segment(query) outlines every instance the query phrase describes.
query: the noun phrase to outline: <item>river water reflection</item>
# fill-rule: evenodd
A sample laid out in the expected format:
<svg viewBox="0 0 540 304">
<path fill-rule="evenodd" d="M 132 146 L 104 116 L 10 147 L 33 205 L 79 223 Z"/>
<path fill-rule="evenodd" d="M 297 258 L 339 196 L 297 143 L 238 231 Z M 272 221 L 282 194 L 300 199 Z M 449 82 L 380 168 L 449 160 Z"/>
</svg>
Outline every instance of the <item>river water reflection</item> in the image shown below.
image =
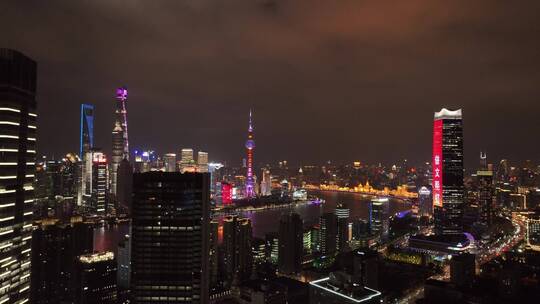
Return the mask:
<svg viewBox="0 0 540 304">
<path fill-rule="evenodd" d="M 341 203 L 350 209 L 350 215 L 352 219 L 367 219 L 368 217 L 370 196 L 363 195 L 355 193 L 337 192 L 321 192 L 315 191 L 309 193 L 325 200 L 325 204 L 302 204 L 292 208 L 296 212 L 302 217 L 305 225 L 311 225 L 317 223 L 320 215 L 326 212 L 333 212 L 337 204 Z M 282 214 L 288 212 L 292 209 L 290 208 L 280 208 L 254 212 L 240 212 L 239 215 L 249 218 L 252 222 L 253 232 L 254 237 L 264 238 L 265 234 L 271 232 L 277 232 L 279 225 L 279 219 Z M 119 224 L 96 228 L 94 232 L 94 246 L 96 251 L 111 250 L 115 251 L 121 236 L 127 234 L 129 230 L 129 224 Z M 410 203 L 395 199 L 390 199 L 390 210 L 391 214 L 410 209 L 411 205 Z M 220 220 L 224 217 L 217 217 Z"/>
</svg>

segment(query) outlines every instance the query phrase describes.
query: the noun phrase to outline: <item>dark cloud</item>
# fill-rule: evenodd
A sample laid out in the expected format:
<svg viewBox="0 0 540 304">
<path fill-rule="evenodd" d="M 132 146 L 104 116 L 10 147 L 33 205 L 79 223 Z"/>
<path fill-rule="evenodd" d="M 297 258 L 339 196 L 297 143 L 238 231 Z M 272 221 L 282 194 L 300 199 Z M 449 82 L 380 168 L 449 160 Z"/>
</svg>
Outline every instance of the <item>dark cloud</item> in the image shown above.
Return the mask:
<svg viewBox="0 0 540 304">
<path fill-rule="evenodd" d="M 248 109 L 254 108 L 256 122 L 257 160 L 266 162 L 282 159 L 305 163 L 331 159 L 342 162 L 354 160 L 390 163 L 404 157 L 419 162 L 430 158 L 432 112 L 444 106 L 464 108 L 466 157 L 469 164 L 475 164 L 478 150 L 485 147 L 494 158 L 538 159 L 540 144 L 535 138 L 539 131 L 540 55 L 540 1 L 445 1 L 423 0 L 399 1 L 259 0 L 100 1 L 3 1 L 0 5 L 0 40 L 3 46 L 21 50 L 39 62 L 40 149 L 42 153 L 58 155 L 78 149 L 79 103 L 90 102 L 97 106 L 96 140 L 101 147 L 110 148 L 115 86 L 127 85 L 130 90 L 129 113 L 131 147 L 154 147 L 160 152 L 176 151 L 187 146 L 209 151 L 211 158 L 236 163 L 242 159 Z"/>
</svg>

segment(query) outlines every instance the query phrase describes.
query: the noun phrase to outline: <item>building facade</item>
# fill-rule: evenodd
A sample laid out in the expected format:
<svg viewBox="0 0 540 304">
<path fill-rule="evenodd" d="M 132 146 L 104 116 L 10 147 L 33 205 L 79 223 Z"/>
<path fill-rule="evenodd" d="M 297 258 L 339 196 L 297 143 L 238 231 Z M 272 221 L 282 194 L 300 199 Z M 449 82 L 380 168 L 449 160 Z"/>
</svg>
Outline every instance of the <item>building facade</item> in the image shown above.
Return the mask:
<svg viewBox="0 0 540 304">
<path fill-rule="evenodd" d="M 280 273 L 289 274 L 295 274 L 301 271 L 304 250 L 303 249 L 303 222 L 299 214 L 295 213 L 288 214 L 284 214 L 281 218 L 279 224 L 279 242 L 278 265 L 278 269 Z"/>
<path fill-rule="evenodd" d="M 459 234 L 463 232 L 463 204 L 464 200 L 463 165 L 463 136 L 462 113 L 461 109 L 454 111 L 444 109 L 434 114 L 433 149 L 432 171 L 433 177 L 433 183 L 432 187 L 435 224 L 435 233 L 444 235 Z"/>
<path fill-rule="evenodd" d="M 132 267 L 131 288 L 133 303 L 140 304 L 156 303 L 156 298 L 161 303 L 208 303 L 209 283 L 208 272 L 209 254 L 209 219 L 210 213 L 209 174 L 193 173 L 146 172 L 134 175 L 134 191 L 132 221 L 131 266 Z"/>
<path fill-rule="evenodd" d="M 34 189 L 33 185 L 35 173 L 37 117 L 35 96 L 36 92 L 36 74 L 37 66 L 36 62 L 17 51 L 8 49 L 0 49 L 0 262 L 0 303 L 25 303 L 29 301 L 30 291 L 32 221 L 34 197 Z"/>
</svg>

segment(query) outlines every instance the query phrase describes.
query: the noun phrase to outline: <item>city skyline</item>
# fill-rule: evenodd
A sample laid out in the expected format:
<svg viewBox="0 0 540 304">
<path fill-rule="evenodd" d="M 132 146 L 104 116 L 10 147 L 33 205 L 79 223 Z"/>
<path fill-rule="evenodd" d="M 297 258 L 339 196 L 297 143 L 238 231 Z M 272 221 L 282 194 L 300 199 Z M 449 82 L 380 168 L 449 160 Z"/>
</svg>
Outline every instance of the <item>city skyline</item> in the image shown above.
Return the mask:
<svg viewBox="0 0 540 304">
<path fill-rule="evenodd" d="M 95 146 L 110 150 L 110 130 L 114 123 L 114 102 L 110 97 L 115 88 L 125 84 L 130 90 L 131 148 L 147 145 L 161 153 L 178 152 L 183 146 L 208 151 L 213 159 L 239 164 L 245 138 L 244 123 L 246 109 L 253 108 L 257 121 L 257 143 L 262 148 L 257 152 L 256 165 L 286 159 L 291 163 L 321 163 L 327 160 L 345 163 L 357 160 L 367 163 L 396 163 L 404 157 L 417 164 L 430 159 L 431 134 L 429 117 L 439 108 L 463 109 L 467 134 L 464 139 L 466 169 L 475 167 L 479 150 L 486 150 L 493 163 L 504 157 L 517 164 L 527 159 L 540 160 L 534 151 L 540 147 L 529 136 L 540 130 L 534 114 L 540 110 L 536 51 L 539 22 L 534 13 L 536 2 L 518 6 L 480 1 L 466 6 L 459 2 L 441 4 L 418 0 L 404 7 L 380 3 L 338 5 L 324 2 L 242 1 L 218 5 L 209 1 L 187 2 L 166 8 L 150 5 L 142 11 L 136 2 L 119 7 L 117 3 L 68 4 L 60 9 L 55 5 L 28 7 L 24 4 L 2 3 L 6 15 L 0 22 L 5 33 L 5 43 L 39 62 L 37 98 L 42 106 L 38 137 L 50 139 L 40 142 L 38 153 L 60 158 L 67 151 L 78 151 L 78 114 L 80 102 L 95 104 Z M 159 16 L 151 27 L 145 27 L 134 20 L 143 13 Z M 37 47 L 43 41 L 63 41 L 50 50 Z M 64 130 L 66 140 L 50 136 L 58 129 Z M 23 8 L 32 18 L 15 18 Z M 53 113 L 61 108 L 66 117 L 60 120 Z M 267 41 L 256 37 L 261 31 L 267 34 Z M 508 26 L 494 20 L 514 20 Z M 88 27 L 92 17 L 102 20 Z M 156 117 L 151 124 L 144 123 L 149 116 Z M 73 28 L 61 26 L 75 20 Z M 183 115 L 187 111 L 197 111 L 198 115 Z M 173 24 L 179 33 L 168 31 Z"/>
</svg>

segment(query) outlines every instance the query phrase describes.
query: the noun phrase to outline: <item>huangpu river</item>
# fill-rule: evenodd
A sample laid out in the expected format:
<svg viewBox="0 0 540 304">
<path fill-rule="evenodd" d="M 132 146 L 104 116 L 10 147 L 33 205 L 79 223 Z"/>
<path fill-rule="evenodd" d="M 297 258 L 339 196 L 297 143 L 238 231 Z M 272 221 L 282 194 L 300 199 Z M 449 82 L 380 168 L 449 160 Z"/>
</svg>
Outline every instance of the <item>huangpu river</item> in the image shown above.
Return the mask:
<svg viewBox="0 0 540 304">
<path fill-rule="evenodd" d="M 277 232 L 279 225 L 280 216 L 291 211 L 297 212 L 302 218 L 306 226 L 315 224 L 323 213 L 328 212 L 333 212 L 335 208 L 338 204 L 342 204 L 350 209 L 350 217 L 353 219 L 368 219 L 369 206 L 369 202 L 372 196 L 364 195 L 356 193 L 311 191 L 308 193 L 325 201 L 325 203 L 319 204 L 312 203 L 302 204 L 292 207 L 287 207 L 251 212 L 244 211 L 237 213 L 241 216 L 249 218 L 252 223 L 253 237 L 264 238 L 265 234 L 271 232 Z M 129 223 L 123 223 L 116 225 L 107 225 L 103 227 L 95 228 L 94 235 L 94 249 L 98 251 L 109 250 L 115 251 L 118 243 L 122 236 L 129 233 Z M 389 201 L 391 214 L 410 209 L 411 204 L 402 200 L 391 198 Z M 220 216 L 215 218 L 221 221 L 224 216 Z"/>
</svg>

